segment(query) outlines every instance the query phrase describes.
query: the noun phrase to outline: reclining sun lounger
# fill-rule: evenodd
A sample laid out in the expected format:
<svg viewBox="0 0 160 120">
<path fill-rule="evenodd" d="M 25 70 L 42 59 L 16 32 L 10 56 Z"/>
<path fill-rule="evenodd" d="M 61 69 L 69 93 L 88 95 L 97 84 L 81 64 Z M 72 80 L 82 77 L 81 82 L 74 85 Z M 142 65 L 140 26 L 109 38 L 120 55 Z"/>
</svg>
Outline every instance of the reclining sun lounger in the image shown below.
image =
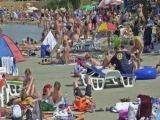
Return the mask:
<svg viewBox="0 0 160 120">
<path fill-rule="evenodd" d="M 80 43 L 82 42 L 74 43 L 73 46 L 74 50 L 84 50 L 85 46 L 89 45 L 93 47 L 91 48 L 93 48 L 97 50 L 101 50 L 101 42 L 99 41 L 91 41 L 93 40 L 88 41 L 82 40 L 85 42 Z"/>
<path fill-rule="evenodd" d="M 90 77 L 89 78 L 91 79 L 93 90 L 102 90 L 104 87 L 105 83 L 109 81 L 113 82 L 113 84 L 115 84 L 119 85 L 120 83 L 125 87 L 133 87 L 135 82 L 136 76 L 132 74 L 120 74 L 120 72 L 118 70 L 106 69 L 101 70 L 94 66 L 89 63 L 85 63 L 85 65 L 86 67 L 91 69 L 92 71 L 92 72 L 86 75 L 84 74 L 80 74 L 80 80 L 86 87 L 86 81 L 85 83 L 86 78 Z M 100 75 L 97 77 L 92 76 L 96 73 Z"/>
</svg>

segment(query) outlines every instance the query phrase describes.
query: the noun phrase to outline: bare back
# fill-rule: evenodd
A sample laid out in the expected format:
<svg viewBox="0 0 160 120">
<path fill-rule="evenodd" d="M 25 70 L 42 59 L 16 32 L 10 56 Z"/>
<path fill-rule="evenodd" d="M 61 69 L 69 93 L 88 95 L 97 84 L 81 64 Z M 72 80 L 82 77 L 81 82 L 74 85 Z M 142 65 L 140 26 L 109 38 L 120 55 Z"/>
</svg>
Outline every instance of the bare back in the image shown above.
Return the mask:
<svg viewBox="0 0 160 120">
<path fill-rule="evenodd" d="M 143 47 L 144 45 L 143 46 L 143 42 L 141 38 L 142 37 L 136 36 L 134 36 L 133 39 L 135 42 L 135 47 L 138 49 Z"/>
</svg>

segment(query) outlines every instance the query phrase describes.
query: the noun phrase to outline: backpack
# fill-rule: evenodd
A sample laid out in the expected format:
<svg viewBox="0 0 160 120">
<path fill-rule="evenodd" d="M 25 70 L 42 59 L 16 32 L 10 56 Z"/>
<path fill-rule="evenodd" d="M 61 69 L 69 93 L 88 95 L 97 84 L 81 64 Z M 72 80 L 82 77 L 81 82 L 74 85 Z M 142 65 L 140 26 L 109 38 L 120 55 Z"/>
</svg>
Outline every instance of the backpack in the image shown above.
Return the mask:
<svg viewBox="0 0 160 120">
<path fill-rule="evenodd" d="M 22 120 L 23 115 L 22 114 L 22 110 L 20 105 L 17 104 L 13 106 L 12 111 L 12 120 Z"/>
<path fill-rule="evenodd" d="M 76 99 L 74 102 L 74 110 L 77 111 L 81 112 L 85 111 L 89 108 L 89 104 L 87 103 L 85 98 L 79 98 L 81 99 Z"/>
</svg>

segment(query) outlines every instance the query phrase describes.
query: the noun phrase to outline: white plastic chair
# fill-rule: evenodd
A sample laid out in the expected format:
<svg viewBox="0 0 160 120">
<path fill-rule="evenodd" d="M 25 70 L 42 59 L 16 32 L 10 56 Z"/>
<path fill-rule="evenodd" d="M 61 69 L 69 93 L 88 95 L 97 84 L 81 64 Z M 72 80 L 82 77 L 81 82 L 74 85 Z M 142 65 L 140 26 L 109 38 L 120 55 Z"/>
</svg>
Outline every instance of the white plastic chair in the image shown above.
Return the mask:
<svg viewBox="0 0 160 120">
<path fill-rule="evenodd" d="M 114 82 L 112 83 L 115 84 L 119 85 L 121 81 L 123 83 L 121 84 L 125 87 L 133 87 L 135 83 L 136 79 L 136 76 L 132 74 L 122 74 L 122 76 L 118 70 L 106 69 L 102 70 L 98 69 L 94 66 L 89 63 L 86 63 L 85 65 L 86 67 L 91 69 L 92 71 L 93 69 L 93 73 L 87 76 L 91 79 L 91 81 L 93 90 L 102 90 L 104 88 L 105 82 L 110 81 Z M 85 80 L 86 76 L 82 75 L 81 74 L 81 78 L 80 78 L 84 85 L 86 85 L 85 82 Z M 99 75 L 98 77 L 95 77 L 92 75 L 96 73 L 100 74 Z"/>
<path fill-rule="evenodd" d="M 23 85 L 23 83 L 21 84 L 17 84 L 13 82 L 10 81 L 10 83 L 7 79 L 6 84 L 6 88 L 9 94 L 7 95 L 9 96 L 13 96 L 11 97 L 18 96 L 20 95 L 20 90 Z"/>
<path fill-rule="evenodd" d="M 5 85 L 5 81 L 6 81 L 5 77 L 1 77 L 3 78 L 0 80 L 0 97 L 1 103 L 1 107 L 4 107 L 4 101 L 6 102 L 10 101 L 9 100 L 8 92 Z"/>
</svg>

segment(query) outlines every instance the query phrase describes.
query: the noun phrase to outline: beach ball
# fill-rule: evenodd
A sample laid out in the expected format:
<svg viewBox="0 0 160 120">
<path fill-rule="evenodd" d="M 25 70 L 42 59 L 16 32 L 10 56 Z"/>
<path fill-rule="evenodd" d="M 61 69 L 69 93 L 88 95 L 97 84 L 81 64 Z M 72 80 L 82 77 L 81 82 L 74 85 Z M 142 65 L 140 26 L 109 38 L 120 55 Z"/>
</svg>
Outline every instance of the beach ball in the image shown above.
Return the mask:
<svg viewBox="0 0 160 120">
<path fill-rule="evenodd" d="M 103 52 L 102 57 L 104 60 L 106 56 Z"/>
<path fill-rule="evenodd" d="M 113 39 L 113 44 L 116 46 L 120 44 L 120 39 L 117 37 L 115 37 L 114 41 Z"/>
</svg>

